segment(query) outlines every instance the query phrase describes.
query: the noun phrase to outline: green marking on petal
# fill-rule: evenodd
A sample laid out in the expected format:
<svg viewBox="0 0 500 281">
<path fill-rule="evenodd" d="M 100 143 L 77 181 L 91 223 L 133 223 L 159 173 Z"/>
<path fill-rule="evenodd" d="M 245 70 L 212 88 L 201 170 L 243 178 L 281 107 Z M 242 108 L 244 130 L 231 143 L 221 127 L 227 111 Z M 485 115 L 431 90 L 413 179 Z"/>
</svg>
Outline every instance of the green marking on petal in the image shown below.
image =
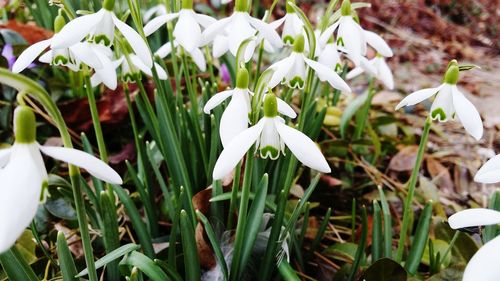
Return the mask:
<svg viewBox="0 0 500 281">
<path fill-rule="evenodd" d="M 279 156 L 280 154 L 280 150 L 272 146 L 266 146 L 260 148 L 260 157 L 264 159 L 269 158 L 272 160 L 276 160 Z"/>
<path fill-rule="evenodd" d="M 286 44 L 294 45 L 292 44 L 294 44 L 294 40 L 293 36 L 289 35 L 285 35 L 283 38 L 283 42 Z"/>
<path fill-rule="evenodd" d="M 45 203 L 46 199 L 48 196 L 48 182 L 49 181 L 45 180 L 42 182 L 41 191 L 40 199 L 39 199 L 41 204 Z"/>
<path fill-rule="evenodd" d="M 111 41 L 109 37 L 107 35 L 103 34 L 98 34 L 100 35 L 94 35 L 93 39 L 94 43 L 98 44 L 102 43 L 104 45 L 108 47 L 111 46 Z"/>
<path fill-rule="evenodd" d="M 68 58 L 62 55 L 58 55 L 55 57 L 54 58 L 52 63 L 55 65 L 64 65 L 68 64 L 69 60 Z"/>
<path fill-rule="evenodd" d="M 431 112 L 431 118 L 434 120 L 439 120 L 437 121 L 443 122 L 447 120 L 447 116 L 445 112 L 442 108 L 437 108 Z"/>
<path fill-rule="evenodd" d="M 304 88 L 305 82 L 300 76 L 296 76 L 290 80 L 289 83 L 288 83 L 291 88 L 295 88 L 302 89 Z"/>
<path fill-rule="evenodd" d="M 345 45 L 344 41 L 342 37 L 339 37 L 337 40 L 337 46 L 340 46 L 345 47 Z"/>
<path fill-rule="evenodd" d="M 34 112 L 30 108 L 26 106 L 19 106 L 15 109 L 14 116 L 14 127 L 15 139 L 16 143 L 23 143 L 30 144 L 35 142 L 36 138 L 36 121 Z"/>
</svg>

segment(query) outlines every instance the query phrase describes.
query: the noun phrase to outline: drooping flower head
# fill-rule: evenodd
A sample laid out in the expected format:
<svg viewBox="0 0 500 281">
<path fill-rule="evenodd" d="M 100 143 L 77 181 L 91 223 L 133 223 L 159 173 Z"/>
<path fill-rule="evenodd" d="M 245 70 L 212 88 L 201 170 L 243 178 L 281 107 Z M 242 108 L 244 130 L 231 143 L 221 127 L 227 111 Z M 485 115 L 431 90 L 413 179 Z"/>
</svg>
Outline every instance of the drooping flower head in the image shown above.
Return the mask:
<svg viewBox="0 0 500 281">
<path fill-rule="evenodd" d="M 306 79 L 306 68 L 311 67 L 321 81 L 326 81 L 334 88 L 347 92 L 351 91 L 349 86 L 345 82 L 334 70 L 329 68 L 324 65 L 310 59 L 304 54 L 304 47 L 305 41 L 304 36 L 301 34 L 295 38 L 292 53 L 287 57 L 271 65 L 269 68 L 275 70 L 269 83 L 269 87 L 273 88 L 280 83 L 287 84 L 289 87 L 302 89 L 304 87 Z"/>
<path fill-rule="evenodd" d="M 51 48 L 56 49 L 72 46 L 87 37 L 88 40 L 96 44 L 101 44 L 108 47 L 113 45 L 115 36 L 115 29 L 117 29 L 123 36 L 135 53 L 144 63 L 149 68 L 153 68 L 153 62 L 151 53 L 144 39 L 132 28 L 118 18 L 113 11 L 115 2 L 114 0 L 104 0 L 102 9 L 95 13 L 78 17 L 67 23 L 53 38 L 50 44 Z"/>
<path fill-rule="evenodd" d="M 82 64 L 85 64 L 92 68 L 97 69 L 103 68 L 103 64 L 110 63 L 110 60 L 106 59 L 102 62 L 98 53 L 100 50 L 92 48 L 92 45 L 86 42 L 75 42 L 64 47 L 58 48 L 51 47 L 51 45 L 57 35 L 60 31 L 65 26 L 66 22 L 63 16 L 59 13 L 54 22 L 54 28 L 55 34 L 52 38 L 40 41 L 30 46 L 21 54 L 12 67 L 12 71 L 15 73 L 19 73 L 29 66 L 44 50 L 50 47 L 49 51 L 45 52 L 39 59 L 39 61 L 47 64 L 63 66 L 67 67 L 73 71 L 78 71 L 82 68 Z"/>
<path fill-rule="evenodd" d="M 249 75 L 246 68 L 239 68 L 236 81 L 236 88 L 231 90 L 227 90 L 216 94 L 208 101 L 204 107 L 204 112 L 208 114 L 212 109 L 231 96 L 231 100 L 222 115 L 220 122 L 220 128 L 219 130 L 222 143 L 224 147 L 228 146 L 235 137 L 248 128 L 249 118 L 248 116 L 251 111 L 251 98 L 254 94 L 248 89 L 249 81 Z M 278 104 L 278 111 L 283 114 L 291 118 L 295 118 L 296 114 L 290 106 L 281 99 L 277 98 Z"/>
<path fill-rule="evenodd" d="M 235 4 L 235 9 L 232 15 L 226 18 L 219 20 L 203 31 L 202 36 L 202 45 L 205 45 L 213 41 L 214 46 L 214 55 L 218 57 L 229 51 L 236 57 L 238 49 L 243 41 L 253 36 L 258 32 L 261 37 L 266 40 L 275 48 L 281 48 L 283 44 L 278 34 L 271 25 L 259 19 L 250 16 L 249 12 L 248 1 L 246 0 L 237 0 Z"/>
<path fill-rule="evenodd" d="M 36 213 L 39 203 L 44 201 L 47 195 L 47 185 L 48 177 L 42 157 L 42 153 L 49 156 L 86 169 L 92 176 L 113 184 L 122 184 L 122 179 L 115 171 L 102 161 L 89 154 L 75 149 L 58 147 L 42 146 L 36 142 L 36 127 L 35 116 L 32 110 L 25 106 L 19 106 L 14 112 L 14 123 L 15 143 L 10 149 L 0 149 L 0 253 L 9 249 L 33 219 Z"/>
<path fill-rule="evenodd" d="M 214 168 L 213 175 L 213 179 L 221 179 L 227 175 L 234 168 L 254 143 L 260 152 L 260 156 L 263 158 L 277 159 L 285 150 L 285 146 L 305 165 L 321 172 L 328 173 L 331 171 L 329 165 L 316 144 L 303 133 L 286 125 L 284 119 L 278 116 L 278 101 L 276 97 L 273 93 L 268 93 L 264 101 L 264 117 L 255 125 L 245 130 L 232 139 L 229 145 L 224 148 L 217 161 Z"/>
<path fill-rule="evenodd" d="M 381 81 L 384 85 L 386 87 L 391 90 L 394 88 L 394 81 L 391 69 L 389 67 L 386 62 L 384 57 L 378 54 L 375 57 L 368 61 L 368 62 L 372 67 L 373 72 L 369 73 L 374 75 L 374 77 Z M 351 79 L 360 75 L 366 71 L 362 66 L 357 66 L 347 74 L 346 79 Z"/>
<path fill-rule="evenodd" d="M 435 95 L 436 97 L 431 108 L 431 119 L 443 122 L 453 119 L 457 116 L 467 132 L 477 140 L 481 139 L 483 132 L 483 127 L 481 118 L 479 113 L 471 102 L 458 90 L 457 85 L 459 77 L 459 68 L 456 60 L 452 60 L 449 65 L 444 77 L 443 82 L 440 86 L 433 88 L 427 88 L 412 93 L 403 99 L 396 107 L 397 110 L 404 106 L 410 106 L 418 103 Z"/>
</svg>

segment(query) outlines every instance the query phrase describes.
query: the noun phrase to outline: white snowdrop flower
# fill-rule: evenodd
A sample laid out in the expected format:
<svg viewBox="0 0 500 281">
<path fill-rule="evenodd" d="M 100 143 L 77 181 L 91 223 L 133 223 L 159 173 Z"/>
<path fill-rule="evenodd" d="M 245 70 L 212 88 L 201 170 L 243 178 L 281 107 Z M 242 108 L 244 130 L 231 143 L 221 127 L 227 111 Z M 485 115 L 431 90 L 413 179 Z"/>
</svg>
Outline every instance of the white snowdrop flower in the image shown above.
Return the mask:
<svg viewBox="0 0 500 281">
<path fill-rule="evenodd" d="M 104 64 L 100 61 L 88 42 L 78 42 L 63 48 L 51 48 L 41 56 L 38 61 L 53 65 L 65 66 L 74 71 L 79 71 L 81 68 L 83 63 L 94 69 L 102 68 Z M 27 48 L 18 58 L 15 62 L 12 69 L 13 73 L 19 73 L 27 67 L 43 52 L 52 44 L 54 37 L 40 41 Z M 56 34 L 62 29 L 65 24 L 64 16 L 58 14 L 54 22 L 54 27 Z"/>
<path fill-rule="evenodd" d="M 390 69 L 385 60 L 385 58 L 380 55 L 376 55 L 373 59 L 369 60 L 369 63 L 373 66 L 374 72 L 374 76 L 384 84 L 388 89 L 392 90 L 394 87 L 394 81 L 391 69 Z M 356 67 L 347 74 L 346 79 L 351 79 L 360 75 L 366 71 L 360 66 Z"/>
<path fill-rule="evenodd" d="M 20 106 L 15 110 L 14 117 L 15 144 L 10 148 L 0 150 L 0 254 L 12 247 L 18 238 L 34 218 L 40 201 L 45 199 L 48 177 L 42 157 L 42 153 L 53 158 L 66 162 L 85 169 L 95 177 L 112 184 L 122 184 L 122 179 L 111 167 L 95 157 L 82 151 L 70 148 L 42 146 L 36 142 L 36 125 L 34 113 L 27 106 Z"/>
<path fill-rule="evenodd" d="M 206 60 L 204 52 L 199 48 L 194 48 L 194 49 L 186 53 L 193 61 L 196 65 L 201 71 L 206 71 Z M 171 42 L 167 42 L 158 49 L 155 53 L 155 55 L 159 56 L 160 58 L 164 58 L 168 56 L 172 51 L 172 44 Z M 182 56 L 182 51 L 178 48 L 179 44 L 179 43 L 175 38 L 173 44 L 176 49 L 176 55 L 180 56 L 181 54 Z"/>
<path fill-rule="evenodd" d="M 93 87 L 103 83 L 109 88 L 113 90 L 116 89 L 117 83 L 116 69 L 121 66 L 121 79 L 126 82 L 131 83 L 135 82 L 135 75 L 142 72 L 148 76 L 153 77 L 152 70 L 146 66 L 142 60 L 135 54 L 129 54 L 128 57 L 129 61 L 125 56 L 122 56 L 118 59 L 114 61 L 104 70 L 97 70 L 91 78 L 91 83 Z M 165 80 L 169 78 L 166 72 L 160 65 L 155 62 L 154 65 L 155 69 L 160 80 Z M 114 81 L 110 83 L 109 79 L 112 74 Z"/>
<path fill-rule="evenodd" d="M 270 24 L 266 23 L 259 19 L 250 16 L 248 12 L 248 1 L 244 0 L 237 0 L 235 6 L 235 10 L 232 15 L 226 18 L 219 20 L 203 31 L 202 36 L 202 45 L 205 45 L 211 42 L 214 42 L 214 54 L 221 55 L 228 51 L 230 51 L 235 57 L 239 47 L 243 41 L 253 36 L 258 32 L 260 36 L 266 40 L 275 48 L 281 48 L 283 44 L 278 34 Z"/>
<path fill-rule="evenodd" d="M 289 87 L 302 89 L 304 86 L 306 78 L 306 68 L 311 67 L 321 81 L 326 81 L 333 87 L 342 91 L 349 92 L 351 91 L 349 87 L 341 77 L 333 70 L 320 63 L 307 58 L 304 53 L 304 35 L 300 35 L 295 39 L 292 53 L 287 57 L 275 63 L 268 68 L 274 69 L 274 72 L 269 83 L 269 87 L 274 88 L 279 82 L 286 83 Z"/>
<path fill-rule="evenodd" d="M 202 38 L 202 34 L 201 27 L 206 28 L 217 21 L 212 17 L 194 12 L 192 0 L 182 0 L 182 8 L 178 13 L 174 13 L 162 15 L 151 20 L 144 28 L 144 33 L 148 36 L 171 20 L 178 18 L 178 20 L 173 31 L 173 35 L 177 43 L 190 53 L 201 46 Z"/>
<path fill-rule="evenodd" d="M 222 143 L 224 147 L 228 146 L 235 137 L 248 128 L 249 119 L 248 116 L 251 111 L 251 98 L 254 94 L 248 89 L 249 77 L 248 71 L 244 68 L 240 68 L 237 75 L 236 85 L 235 89 L 223 91 L 215 95 L 210 99 L 209 99 L 204 107 L 204 113 L 209 114 L 212 109 L 219 105 L 230 96 L 231 100 L 222 115 L 219 130 Z M 295 118 L 297 113 L 286 103 L 277 97 L 278 107 L 278 112 L 291 118 Z"/>
<path fill-rule="evenodd" d="M 364 30 L 354 19 L 351 12 L 351 5 L 349 0 L 344 0 L 341 9 L 341 16 L 339 20 L 331 26 L 326 29 L 321 35 L 319 40 L 321 45 L 325 45 L 334 33 L 337 30 L 337 37 L 338 45 L 342 45 L 349 54 L 350 54 L 351 58 L 356 65 L 360 65 L 360 61 L 361 57 L 365 56 L 367 51 L 367 43 L 371 46 L 380 54 L 386 57 L 390 57 L 393 55 L 392 51 L 385 41 L 378 35 L 376 33 Z"/>
<path fill-rule="evenodd" d="M 476 174 L 474 178 L 475 182 L 485 183 L 487 184 L 500 182 L 500 155 L 496 155 L 496 156 L 488 160 L 479 170 Z"/>
<path fill-rule="evenodd" d="M 287 3 L 296 1 L 286 1 L 286 15 L 281 18 L 269 24 L 275 29 L 279 27 L 279 26 L 283 24 L 283 28 L 281 37 L 284 43 L 288 45 L 292 46 L 296 37 L 299 35 L 305 35 L 304 24 L 293 8 Z M 308 50 L 307 41 L 305 49 Z"/>
<path fill-rule="evenodd" d="M 457 116 L 467 132 L 477 140 L 481 139 L 483 132 L 483 124 L 479 113 L 472 103 L 459 91 L 456 85 L 459 77 L 459 69 L 456 61 L 454 60 L 450 63 L 444 79 L 444 83 L 435 88 L 427 88 L 412 93 L 403 99 L 396 107 L 397 110 L 404 106 L 410 106 L 418 103 L 435 95 L 436 97 L 431 108 L 431 118 L 443 122 L 453 119 Z"/>
<path fill-rule="evenodd" d="M 151 54 L 148 46 L 144 40 L 135 30 L 119 19 L 118 19 L 113 11 L 114 5 L 114 0 L 104 0 L 102 9 L 95 13 L 78 17 L 67 24 L 54 36 L 50 45 L 53 49 L 69 47 L 79 42 L 89 35 L 89 40 L 94 43 L 109 46 L 113 45 L 115 32 L 115 28 L 118 29 L 133 50 L 146 66 L 153 68 L 153 62 Z"/>
<path fill-rule="evenodd" d="M 303 133 L 286 125 L 283 119 L 278 116 L 278 108 L 276 96 L 273 94 L 267 94 L 264 103 L 264 117 L 255 125 L 245 130 L 236 136 L 224 149 L 220 155 L 215 165 L 213 172 L 213 176 L 214 180 L 221 179 L 231 172 L 244 155 L 249 149 L 255 143 L 260 152 L 260 156 L 263 158 L 277 159 L 282 152 L 284 154 L 285 144 L 299 161 L 311 168 L 328 174 L 331 170 L 326 160 L 317 145 Z"/>
<path fill-rule="evenodd" d="M 497 237 L 483 245 L 474 255 L 470 260 L 465 269 L 462 280 L 465 281 L 496 281 L 500 275 L 500 267 L 498 267 L 497 263 L 500 258 L 500 236 Z M 500 223 L 500 212 L 494 210 L 479 208 L 462 210 L 449 217 L 448 222 L 453 229 L 458 229 L 468 227 L 488 225 L 495 225 Z"/>
</svg>

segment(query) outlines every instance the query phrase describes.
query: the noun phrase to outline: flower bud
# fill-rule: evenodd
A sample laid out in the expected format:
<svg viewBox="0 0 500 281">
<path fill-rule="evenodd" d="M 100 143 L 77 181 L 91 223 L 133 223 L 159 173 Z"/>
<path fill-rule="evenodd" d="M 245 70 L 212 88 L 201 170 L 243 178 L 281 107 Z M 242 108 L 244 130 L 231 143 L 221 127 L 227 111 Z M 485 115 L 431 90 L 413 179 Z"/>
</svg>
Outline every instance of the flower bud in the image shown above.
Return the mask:
<svg viewBox="0 0 500 281">
<path fill-rule="evenodd" d="M 304 47 L 305 41 L 304 36 L 302 34 L 298 34 L 300 35 L 297 35 L 294 41 L 293 47 L 293 51 L 298 53 L 302 53 L 304 51 Z"/>
<path fill-rule="evenodd" d="M 247 89 L 249 84 L 249 74 L 246 68 L 243 67 L 238 70 L 236 82 L 236 87 L 240 89 Z"/>
<path fill-rule="evenodd" d="M 15 141 L 18 143 L 28 143 L 26 144 L 34 143 L 36 139 L 36 121 L 34 113 L 29 107 L 22 105 L 16 108 L 14 112 L 14 125 Z"/>
<path fill-rule="evenodd" d="M 277 116 L 278 111 L 277 104 L 277 99 L 274 93 L 270 92 L 265 96 L 264 105 L 264 116 L 272 118 Z"/>
<path fill-rule="evenodd" d="M 341 15 L 344 16 L 350 16 L 351 14 L 351 5 L 350 0 L 344 0 L 341 6 Z"/>
<path fill-rule="evenodd" d="M 115 0 L 104 0 L 103 3 L 102 7 L 106 10 L 111 11 L 113 11 L 114 10 Z"/>
</svg>

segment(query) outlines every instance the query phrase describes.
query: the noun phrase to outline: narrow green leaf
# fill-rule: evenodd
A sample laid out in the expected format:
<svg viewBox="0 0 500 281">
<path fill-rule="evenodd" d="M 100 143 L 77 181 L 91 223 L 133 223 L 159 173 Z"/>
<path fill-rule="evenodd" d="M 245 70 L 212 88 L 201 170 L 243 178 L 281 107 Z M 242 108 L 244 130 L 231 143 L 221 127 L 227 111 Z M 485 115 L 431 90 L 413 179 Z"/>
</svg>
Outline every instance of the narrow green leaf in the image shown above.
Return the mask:
<svg viewBox="0 0 500 281">
<path fill-rule="evenodd" d="M 428 202 L 425 206 L 420 217 L 416 230 L 415 236 L 412 242 L 412 245 L 405 264 L 405 268 L 410 274 L 414 275 L 417 270 L 423 255 L 429 234 L 432 212 L 432 202 Z"/>
<path fill-rule="evenodd" d="M 0 264 L 2 265 L 3 269 L 11 281 L 12 280 L 35 281 L 39 281 L 36 275 L 33 271 L 31 267 L 26 263 L 21 256 L 17 251 L 15 247 L 12 247 L 11 249 L 1 254 L 0 255 Z"/>
<path fill-rule="evenodd" d="M 106 191 L 102 191 L 100 195 L 100 203 L 101 217 L 103 225 L 102 234 L 103 232 L 103 237 L 106 253 L 111 253 L 120 246 L 120 242 L 118 228 L 118 221 L 116 213 L 115 199 L 114 195 L 111 190 Z M 118 261 L 113 261 L 108 263 L 106 269 L 108 281 L 116 281 L 120 280 L 120 274 L 118 266 Z"/>
<path fill-rule="evenodd" d="M 174 281 L 183 281 L 182 277 L 177 272 L 174 268 L 167 263 L 167 262 L 156 259 L 155 258 L 155 263 L 159 265 L 169 276 L 173 278 Z"/>
<path fill-rule="evenodd" d="M 133 251 L 140 249 L 140 245 L 138 245 L 131 243 L 132 244 L 127 244 L 120 247 L 106 255 L 101 258 L 95 262 L 96 269 L 98 269 L 119 258 Z M 88 270 L 84 269 L 75 277 L 82 277 L 88 274 Z"/>
<path fill-rule="evenodd" d="M 363 257 L 365 253 L 365 249 L 368 231 L 367 213 L 366 208 L 364 205 L 362 208 L 362 228 L 360 240 L 359 240 L 355 258 L 353 264 L 351 268 L 351 272 L 349 277 L 349 281 L 355 280 L 354 279 L 357 274 L 358 269 L 362 261 Z"/>
<path fill-rule="evenodd" d="M 219 265 L 220 266 L 224 276 L 224 280 L 228 280 L 228 270 L 224 255 L 221 249 L 219 242 L 218 242 L 213 229 L 210 223 L 206 217 L 198 210 L 197 209 L 196 213 L 201 222 L 203 223 L 205 231 L 208 237 L 214 251 L 215 255 L 216 258 Z"/>
<path fill-rule="evenodd" d="M 380 185 L 378 188 L 381 202 L 383 217 L 383 231 L 384 239 L 383 237 L 384 243 L 384 257 L 388 257 L 391 258 L 392 256 L 392 219 L 388 203 L 382 188 Z"/>
<path fill-rule="evenodd" d="M 382 235 L 382 217 L 379 203 L 375 200 L 374 202 L 373 200 L 373 216 L 372 239 L 372 262 L 376 261 L 382 257 L 383 246 Z"/>
<path fill-rule="evenodd" d="M 199 258 L 198 259 L 197 249 L 194 230 L 189 218 L 185 210 L 182 210 L 180 214 L 180 220 L 181 232 L 182 244 L 184 255 L 184 263 L 186 276 L 186 280 L 191 281 L 199 281 L 201 276 Z"/>
<path fill-rule="evenodd" d="M 295 271 L 291 266 L 286 260 L 283 260 L 278 267 L 279 272 L 284 281 L 299 281 L 301 280 L 297 275 Z"/>
<path fill-rule="evenodd" d="M 161 268 L 160 266 L 155 263 L 155 262 L 145 255 L 136 251 L 134 251 L 129 254 L 126 257 L 121 263 L 136 267 L 154 281 L 167 281 L 172 280 Z"/>
<path fill-rule="evenodd" d="M 345 138 L 348 125 L 352 118 L 364 104 L 368 96 L 367 92 L 357 97 L 351 102 L 348 105 L 345 109 L 342 115 L 340 122 L 340 133 L 342 138 Z"/>
<path fill-rule="evenodd" d="M 63 279 L 64 280 L 79 280 L 75 277 L 77 274 L 77 270 L 72 256 L 67 243 L 65 236 L 63 232 L 59 231 L 57 237 L 57 253 Z"/>
</svg>

